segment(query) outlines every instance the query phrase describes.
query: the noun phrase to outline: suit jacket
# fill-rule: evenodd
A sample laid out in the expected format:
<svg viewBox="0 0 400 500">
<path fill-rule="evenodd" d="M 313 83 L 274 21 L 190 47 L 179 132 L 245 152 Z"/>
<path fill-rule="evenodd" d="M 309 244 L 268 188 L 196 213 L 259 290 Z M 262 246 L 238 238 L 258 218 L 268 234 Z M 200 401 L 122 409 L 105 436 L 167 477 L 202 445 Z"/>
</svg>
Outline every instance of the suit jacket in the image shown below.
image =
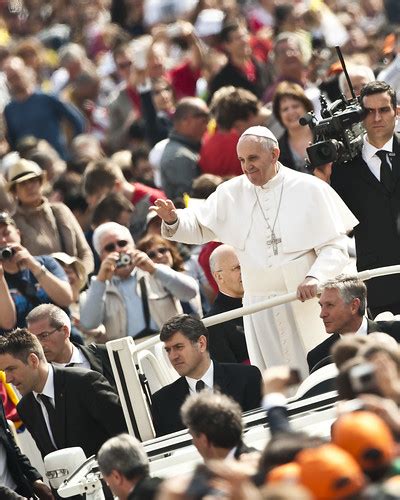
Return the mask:
<svg viewBox="0 0 400 500">
<path fill-rule="evenodd" d="M 214 361 L 214 387 L 218 386 L 221 392 L 235 399 L 241 406 L 243 411 L 251 410 L 260 406 L 261 402 L 261 373 L 257 367 L 238 364 L 218 363 Z M 164 387 L 155 393 L 152 397 L 152 409 L 153 421 L 157 436 L 168 434 L 185 428 L 182 422 L 180 414 L 180 408 L 187 397 L 190 393 L 189 387 L 185 377 L 181 377 L 174 382 Z"/>
<path fill-rule="evenodd" d="M 87 457 L 97 453 L 102 444 L 111 437 L 127 431 L 125 421 L 118 397 L 105 378 L 100 374 L 94 371 L 77 368 L 59 368 L 54 366 L 54 377 L 56 428 L 51 430 L 58 449 L 77 446 L 82 448 Z M 18 413 L 34 439 L 43 457 L 49 453 L 55 450 L 47 430 L 41 407 L 31 392 L 22 398 L 17 406 Z"/>
<path fill-rule="evenodd" d="M 243 317 L 208 327 L 209 337 L 209 348 L 211 358 L 219 362 L 230 363 L 240 363 L 249 359 L 243 325 Z M 242 299 L 233 298 L 219 292 L 210 310 L 205 317 L 212 316 L 224 312 L 238 308 L 242 306 Z"/>
<path fill-rule="evenodd" d="M 93 343 L 86 346 L 78 344 L 74 342 L 73 343 L 83 354 L 88 361 L 90 365 L 91 370 L 101 373 L 108 381 L 112 387 L 116 388 L 116 383 L 111 366 L 109 357 L 107 349 L 105 345 L 101 345 Z"/>
<path fill-rule="evenodd" d="M 42 478 L 41 474 L 31 465 L 29 460 L 26 456 L 22 454 L 19 448 L 15 442 L 11 431 L 8 426 L 3 405 L 0 398 L 0 445 L 4 448 L 6 455 L 7 467 L 11 476 L 17 485 L 17 493 L 28 498 L 34 495 L 33 494 L 32 483 Z M 3 498 L 1 492 L 0 493 L 0 498 Z"/>
<path fill-rule="evenodd" d="M 394 135 L 393 146 L 392 168 L 396 183 L 393 193 L 389 193 L 371 172 L 362 158 L 361 154 L 351 162 L 345 165 L 334 165 L 331 178 L 331 184 L 360 222 L 354 229 L 357 257 L 357 267 L 359 271 L 381 267 L 400 264 L 400 226 L 398 222 L 400 215 L 400 139 L 399 135 Z M 400 273 L 368 280 L 366 284 L 368 289 L 368 302 L 371 309 L 400 302 Z"/>
<path fill-rule="evenodd" d="M 146 476 L 139 480 L 139 481 L 135 486 L 132 492 L 128 496 L 128 500 L 153 500 L 156 496 L 158 492 L 158 488 L 162 480 L 156 477 Z"/>
<path fill-rule="evenodd" d="M 328 364 L 328 362 L 332 362 L 331 355 L 331 348 L 340 338 L 340 334 L 334 333 L 310 351 L 307 355 L 307 360 L 310 373 L 319 362 L 329 357 L 330 360 L 323 364 Z M 398 342 L 400 342 L 400 321 L 377 321 L 377 322 L 367 319 L 367 334 L 379 331 L 386 333 L 392 337 Z"/>
</svg>

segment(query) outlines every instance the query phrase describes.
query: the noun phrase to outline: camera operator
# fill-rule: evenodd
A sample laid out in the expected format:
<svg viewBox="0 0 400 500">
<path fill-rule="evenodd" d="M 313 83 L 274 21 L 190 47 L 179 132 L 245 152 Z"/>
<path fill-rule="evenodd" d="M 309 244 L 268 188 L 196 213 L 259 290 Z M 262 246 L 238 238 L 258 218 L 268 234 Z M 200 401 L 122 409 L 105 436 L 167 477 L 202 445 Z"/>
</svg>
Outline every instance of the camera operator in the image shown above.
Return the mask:
<svg viewBox="0 0 400 500">
<path fill-rule="evenodd" d="M 89 329 L 97 328 L 102 322 L 105 326 L 107 341 L 129 335 L 137 339 L 154 335 L 166 320 L 183 312 L 179 300 L 189 300 L 198 294 L 198 283 L 191 277 L 176 271 L 166 265 L 154 263 L 147 254 L 136 249 L 129 229 L 115 222 L 107 222 L 97 227 L 93 235 L 93 245 L 100 257 L 101 263 L 98 275 L 92 278 L 86 297 L 81 303 L 80 320 L 83 327 Z"/>
<path fill-rule="evenodd" d="M 355 228 L 355 235 L 357 258 L 357 267 L 359 271 L 381 267 L 400 264 L 400 144 L 400 136 L 394 133 L 397 113 L 396 95 L 393 89 L 384 82 L 373 81 L 367 84 L 362 88 L 360 96 L 361 104 L 366 113 L 363 123 L 366 131 L 361 153 L 351 161 L 345 164 L 334 164 L 330 178 L 331 184 L 360 222 Z M 390 311 L 394 314 L 400 314 L 400 274 L 372 279 L 367 282 L 369 309 L 373 318 L 382 311 Z"/>
<path fill-rule="evenodd" d="M 42 303 L 51 302 L 63 308 L 67 308 L 72 301 L 72 292 L 67 277 L 59 264 L 51 256 L 32 256 L 26 248 L 21 245 L 21 237 L 13 219 L 5 212 L 0 212 L 0 302 L 1 306 L 0 325 L 0 332 L 4 330 L 10 330 L 16 327 L 25 327 L 25 317 L 33 308 Z"/>
</svg>

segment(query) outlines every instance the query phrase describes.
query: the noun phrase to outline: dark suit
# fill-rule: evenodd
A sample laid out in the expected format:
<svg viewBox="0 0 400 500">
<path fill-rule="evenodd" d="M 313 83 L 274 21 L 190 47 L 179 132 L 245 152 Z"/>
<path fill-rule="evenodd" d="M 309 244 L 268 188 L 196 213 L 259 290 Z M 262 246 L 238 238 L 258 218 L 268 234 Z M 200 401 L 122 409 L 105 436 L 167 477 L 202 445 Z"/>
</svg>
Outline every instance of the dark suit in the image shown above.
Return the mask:
<svg viewBox="0 0 400 500">
<path fill-rule="evenodd" d="M 395 134 L 393 142 L 392 168 L 396 184 L 394 191 L 390 194 L 372 173 L 360 155 L 353 161 L 345 165 L 334 165 L 331 178 L 331 184 L 360 222 L 354 229 L 357 257 L 357 267 L 359 271 L 381 267 L 400 264 L 400 226 L 398 222 L 400 217 L 400 137 Z M 400 307 L 400 274 L 370 279 L 366 283 L 368 290 L 368 303 L 372 310 L 383 308 L 396 313 L 396 310 L 389 305 L 396 304 Z"/>
<path fill-rule="evenodd" d="M 219 387 L 220 391 L 236 400 L 241 406 L 243 411 L 251 410 L 260 406 L 261 400 L 261 373 L 257 367 L 238 364 L 221 364 L 214 361 L 214 387 Z M 174 382 L 164 387 L 155 393 L 152 397 L 152 407 L 153 421 L 157 436 L 163 435 L 184 429 L 180 414 L 180 409 L 187 396 L 190 394 L 189 386 L 185 377 L 181 377 Z"/>
<path fill-rule="evenodd" d="M 328 336 L 325 340 L 310 351 L 307 355 L 307 360 L 310 373 L 317 364 L 326 359 L 326 364 L 333 361 L 325 358 L 330 357 L 332 347 L 340 338 L 340 334 L 334 333 Z M 367 319 L 367 334 L 379 331 L 386 333 L 392 337 L 398 342 L 400 342 L 400 321 L 381 321 L 375 322 Z M 321 364 L 322 367 L 325 364 Z"/>
<path fill-rule="evenodd" d="M 132 492 L 128 496 L 127 500 L 153 500 L 158 493 L 158 489 L 162 481 L 160 478 L 147 476 L 139 480 L 136 484 Z"/>
<path fill-rule="evenodd" d="M 219 362 L 228 363 L 240 363 L 249 359 L 243 325 L 243 318 L 241 317 L 229 321 L 208 327 L 209 337 L 209 349 L 211 358 Z M 230 297 L 220 292 L 219 292 L 209 312 L 205 317 L 211 316 L 241 307 L 242 307 L 242 299 Z"/>
<path fill-rule="evenodd" d="M 26 456 L 22 454 L 15 442 L 12 434 L 8 426 L 3 405 L 0 398 L 0 445 L 5 449 L 7 467 L 10 474 L 17 486 L 16 492 L 21 495 L 28 498 L 34 495 L 33 494 L 32 483 L 42 478 L 41 474 L 31 465 L 29 460 Z M 2 498 L 1 493 L 0 491 L 0 498 Z"/>
<path fill-rule="evenodd" d="M 82 353 L 90 364 L 90 368 L 95 371 L 102 374 L 108 381 L 113 387 L 116 387 L 115 379 L 114 378 L 107 349 L 105 345 L 100 345 L 93 343 L 86 346 L 78 344 L 74 342 L 73 343 Z"/>
<path fill-rule="evenodd" d="M 54 438 L 58 449 L 77 446 L 82 448 L 87 457 L 97 453 L 100 447 L 108 438 L 127 431 L 125 421 L 118 397 L 104 377 L 97 372 L 78 368 L 62 368 L 54 367 L 54 377 L 56 428 L 52 429 Z M 43 457 L 54 450 L 45 422 L 41 407 L 31 392 L 22 398 L 17 407 L 18 413 L 33 437 Z"/>
</svg>

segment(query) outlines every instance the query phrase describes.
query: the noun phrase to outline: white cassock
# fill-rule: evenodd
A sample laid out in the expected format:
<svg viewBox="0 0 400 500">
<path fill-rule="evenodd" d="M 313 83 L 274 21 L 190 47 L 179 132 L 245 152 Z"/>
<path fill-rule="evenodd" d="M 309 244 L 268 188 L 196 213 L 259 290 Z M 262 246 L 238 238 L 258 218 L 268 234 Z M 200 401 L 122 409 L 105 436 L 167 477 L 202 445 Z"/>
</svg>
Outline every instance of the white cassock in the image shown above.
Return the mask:
<svg viewBox="0 0 400 500">
<path fill-rule="evenodd" d="M 328 184 L 313 176 L 294 171 L 279 164 L 279 172 L 263 187 L 256 187 L 243 175 L 222 183 L 204 204 L 196 206 L 192 209 L 178 210 L 178 222 L 170 226 L 162 224 L 162 236 L 186 243 L 199 244 L 215 239 L 234 247 L 240 263 L 244 290 L 243 305 L 249 305 L 296 290 L 306 276 L 312 276 L 322 282 L 339 274 L 348 262 L 346 235 L 358 222 L 339 196 Z M 244 317 L 245 335 L 251 362 L 262 370 L 273 365 L 285 364 L 298 368 L 304 375 L 308 374 L 306 355 L 309 350 L 326 338 L 326 333 L 319 315 L 318 299 L 312 299 L 303 303 L 296 301 Z M 277 242 L 271 242 L 271 227 L 274 231 Z"/>
</svg>

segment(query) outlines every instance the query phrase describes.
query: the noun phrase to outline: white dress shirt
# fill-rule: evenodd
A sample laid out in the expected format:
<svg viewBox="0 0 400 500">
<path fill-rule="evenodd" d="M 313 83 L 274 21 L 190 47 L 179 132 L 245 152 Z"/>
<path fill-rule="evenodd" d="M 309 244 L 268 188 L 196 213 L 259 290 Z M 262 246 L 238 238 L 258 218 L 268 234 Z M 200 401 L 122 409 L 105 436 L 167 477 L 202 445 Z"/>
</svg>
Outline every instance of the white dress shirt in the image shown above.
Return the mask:
<svg viewBox="0 0 400 500">
<path fill-rule="evenodd" d="M 201 378 L 201 380 L 205 383 L 205 388 L 211 390 L 213 389 L 214 381 L 214 365 L 212 360 L 209 367 L 205 373 Z M 194 379 L 189 377 L 185 377 L 188 383 L 190 392 L 191 394 L 195 394 L 197 392 L 196 389 L 196 384 L 200 379 Z"/>
<path fill-rule="evenodd" d="M 41 393 L 37 393 L 38 392 L 32 391 L 34 396 L 38 402 L 40 404 L 46 425 L 49 435 L 53 445 L 57 449 L 54 438 L 52 432 L 48 415 L 47 410 L 44 404 L 38 396 L 40 394 L 42 394 L 50 398 L 51 403 L 55 408 L 55 402 L 54 379 L 54 374 L 53 365 L 49 364 L 48 376 L 44 387 Z"/>
<path fill-rule="evenodd" d="M 56 366 L 63 367 L 72 363 L 74 364 L 74 367 L 82 368 L 91 369 L 89 362 L 80 349 L 79 349 L 74 345 L 72 345 L 72 354 L 70 360 L 66 363 L 58 363 L 54 362 L 52 363 Z"/>
<path fill-rule="evenodd" d="M 377 148 L 369 143 L 366 134 L 364 140 L 362 151 L 362 157 L 367 164 L 370 170 L 376 178 L 380 181 L 380 174 L 381 160 L 376 154 L 377 151 L 384 150 L 388 152 L 387 159 L 391 168 L 392 166 L 393 146 L 393 135 L 390 139 L 382 148 Z"/>
</svg>

